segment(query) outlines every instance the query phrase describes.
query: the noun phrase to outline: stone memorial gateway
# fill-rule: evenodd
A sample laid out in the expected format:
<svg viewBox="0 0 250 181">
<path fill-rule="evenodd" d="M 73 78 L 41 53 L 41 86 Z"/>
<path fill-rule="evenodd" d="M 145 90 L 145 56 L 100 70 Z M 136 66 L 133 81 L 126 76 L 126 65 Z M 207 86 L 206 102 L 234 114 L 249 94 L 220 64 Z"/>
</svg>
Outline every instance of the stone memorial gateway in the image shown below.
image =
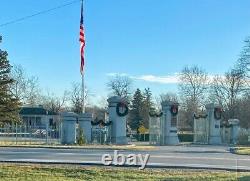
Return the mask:
<svg viewBox="0 0 250 181">
<path fill-rule="evenodd" d="M 222 110 L 221 106 L 212 103 L 207 105 L 206 106 L 206 114 L 198 115 L 194 115 L 194 143 L 199 143 L 216 145 L 221 144 L 237 144 L 238 133 L 239 131 L 239 120 L 237 119 L 230 119 L 227 121 L 222 122 Z"/>
<path fill-rule="evenodd" d="M 126 135 L 126 127 L 127 123 L 126 120 L 126 116 L 128 112 L 127 101 L 124 99 L 118 96 L 113 96 L 108 99 L 108 105 L 109 121 L 112 122 L 111 127 L 111 142 L 114 144 L 128 144 L 128 141 Z"/>
<path fill-rule="evenodd" d="M 92 114 L 88 113 L 82 113 L 84 114 L 80 114 L 78 118 L 79 128 L 79 132 L 80 130 L 81 129 L 85 138 L 87 143 L 91 143 L 92 134 L 91 132 L 91 128 Z"/>
<path fill-rule="evenodd" d="M 150 144 L 159 145 L 178 145 L 179 141 L 177 133 L 178 111 L 178 103 L 167 101 L 162 103 L 162 112 L 158 114 L 151 114 L 150 112 L 150 121 L 149 126 L 150 124 L 150 131 L 149 129 L 150 135 Z"/>
<path fill-rule="evenodd" d="M 78 136 L 80 136 L 80 131 L 82 132 L 85 139 L 87 143 L 91 143 L 92 139 L 92 127 L 97 125 L 106 127 L 109 126 L 110 133 L 111 137 L 111 143 L 116 144 L 128 144 L 126 129 L 127 128 L 126 115 L 128 114 L 128 110 L 127 101 L 124 99 L 118 96 L 113 96 L 108 99 L 109 106 L 108 111 L 109 115 L 108 122 L 106 121 L 100 120 L 95 123 L 93 121 L 92 114 L 88 113 L 84 113 L 79 115 L 71 112 L 66 112 L 61 115 L 62 119 L 62 134 L 61 143 L 64 144 L 76 144 L 77 132 L 76 133 L 77 122 L 77 118 L 79 123 L 78 132 Z"/>
<path fill-rule="evenodd" d="M 206 114 L 200 115 L 195 115 L 194 113 L 194 143 L 199 143 L 208 144 L 217 145 L 222 143 L 221 130 L 222 109 L 221 106 L 211 103 L 206 105 Z"/>
<path fill-rule="evenodd" d="M 127 126 L 126 116 L 128 113 L 127 101 L 119 96 L 113 96 L 108 99 L 108 109 L 109 119 L 93 122 L 92 114 L 88 113 L 80 114 L 80 115 L 70 112 L 64 113 L 61 115 L 62 119 L 62 131 L 61 144 L 76 144 L 76 139 L 81 129 L 87 144 L 92 142 L 92 128 L 98 124 L 99 126 L 107 128 L 109 137 L 109 143 L 123 145 L 128 143 L 127 134 L 126 130 Z M 225 143 L 225 136 L 228 143 L 236 144 L 238 135 L 239 125 L 239 120 L 233 119 L 228 120 L 227 124 L 228 124 L 227 128 L 221 127 L 222 111 L 221 107 L 212 103 L 207 105 L 206 106 L 206 114 L 200 115 L 194 115 L 194 143 L 201 143 L 217 145 L 220 144 Z M 162 102 L 162 111 L 158 114 L 150 114 L 150 144 L 159 145 L 178 145 L 179 141 L 177 133 L 178 111 L 178 103 L 169 101 Z M 78 134 L 76 130 L 77 125 L 77 121 L 78 119 Z"/>
<path fill-rule="evenodd" d="M 209 134 L 208 139 L 208 143 L 211 144 L 221 144 L 222 142 L 220 130 L 220 126 L 222 117 L 222 110 L 221 106 L 211 103 L 211 104 L 206 105 L 208 124 L 209 124 L 208 131 Z"/>
<path fill-rule="evenodd" d="M 163 114 L 161 124 L 161 145 L 175 145 L 179 144 L 179 141 L 177 133 L 177 127 L 178 103 L 170 102 L 172 101 L 167 101 L 162 103 L 162 108 Z"/>
<path fill-rule="evenodd" d="M 72 112 L 65 112 L 67 113 L 62 113 L 61 118 L 62 116 L 62 132 L 61 143 L 64 144 L 75 144 L 76 142 L 76 125 L 77 117 L 78 115 Z"/>
</svg>

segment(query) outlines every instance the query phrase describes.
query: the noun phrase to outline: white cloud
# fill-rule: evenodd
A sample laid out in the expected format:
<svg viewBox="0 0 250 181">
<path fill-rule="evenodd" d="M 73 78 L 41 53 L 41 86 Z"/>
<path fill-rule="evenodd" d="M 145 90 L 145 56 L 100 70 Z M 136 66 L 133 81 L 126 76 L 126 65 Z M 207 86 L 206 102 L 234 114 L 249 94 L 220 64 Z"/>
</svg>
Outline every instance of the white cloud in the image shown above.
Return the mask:
<svg viewBox="0 0 250 181">
<path fill-rule="evenodd" d="M 132 79 L 135 80 L 139 80 L 148 82 L 164 84 L 175 84 L 179 82 L 178 79 L 178 73 L 176 73 L 173 75 L 158 76 L 154 75 L 143 75 L 135 76 L 129 75 L 126 73 L 108 73 L 105 75 L 110 76 L 118 76 L 116 75 L 123 76 L 127 76 Z"/>
<path fill-rule="evenodd" d="M 126 76 L 134 80 L 144 81 L 149 82 L 163 84 L 175 84 L 179 83 L 179 73 L 175 73 L 171 75 L 163 75 L 161 76 L 149 74 L 147 75 L 140 75 L 136 76 L 130 75 L 126 73 L 107 73 L 106 75 L 111 77 L 119 75 L 120 76 Z M 207 76 L 210 83 L 215 77 L 216 76 L 211 74 Z M 224 78 L 224 75 L 218 75 L 223 78 Z"/>
<path fill-rule="evenodd" d="M 166 84 L 175 84 L 179 82 L 178 77 L 178 76 L 176 73 L 175 75 L 159 76 L 152 75 L 148 75 L 134 76 L 133 78 L 137 80 L 141 80 L 149 82 L 157 83 Z"/>
<path fill-rule="evenodd" d="M 126 76 L 130 77 L 128 74 L 124 73 L 118 73 L 110 72 L 112 73 L 107 73 L 106 76 L 114 77 L 115 76 Z"/>
</svg>

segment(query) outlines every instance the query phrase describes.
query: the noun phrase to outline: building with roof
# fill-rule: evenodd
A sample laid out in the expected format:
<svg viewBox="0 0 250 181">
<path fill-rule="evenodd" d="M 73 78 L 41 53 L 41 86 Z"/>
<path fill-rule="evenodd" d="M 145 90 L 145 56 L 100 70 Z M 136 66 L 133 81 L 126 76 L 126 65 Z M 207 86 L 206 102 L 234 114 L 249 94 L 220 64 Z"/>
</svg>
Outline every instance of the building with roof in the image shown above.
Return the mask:
<svg viewBox="0 0 250 181">
<path fill-rule="evenodd" d="M 60 122 L 60 118 L 59 114 L 49 111 L 42 106 L 40 105 L 38 106 L 23 106 L 20 111 L 20 116 L 23 122 L 23 125 L 28 128 L 44 128 L 48 125 L 50 127 L 54 127 L 54 128 L 58 126 Z"/>
</svg>

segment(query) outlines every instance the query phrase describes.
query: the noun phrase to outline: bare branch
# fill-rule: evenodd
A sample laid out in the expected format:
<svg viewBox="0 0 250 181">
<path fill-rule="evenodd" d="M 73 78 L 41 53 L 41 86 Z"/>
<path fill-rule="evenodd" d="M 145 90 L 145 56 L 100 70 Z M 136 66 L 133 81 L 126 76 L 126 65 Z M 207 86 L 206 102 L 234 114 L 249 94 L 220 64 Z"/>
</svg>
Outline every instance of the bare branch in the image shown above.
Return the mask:
<svg viewBox="0 0 250 181">
<path fill-rule="evenodd" d="M 118 75 L 116 76 L 107 83 L 107 86 L 110 91 L 115 95 L 126 98 L 128 99 L 131 94 L 131 91 L 132 81 L 129 77 L 125 76 L 120 76 Z"/>
</svg>

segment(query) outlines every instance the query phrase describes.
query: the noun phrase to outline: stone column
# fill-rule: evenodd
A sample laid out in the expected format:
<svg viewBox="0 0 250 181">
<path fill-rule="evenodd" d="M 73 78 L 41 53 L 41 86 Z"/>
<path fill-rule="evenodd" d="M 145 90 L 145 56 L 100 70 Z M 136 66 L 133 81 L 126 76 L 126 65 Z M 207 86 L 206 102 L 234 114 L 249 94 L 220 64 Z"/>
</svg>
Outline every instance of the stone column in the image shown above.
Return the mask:
<svg viewBox="0 0 250 181">
<path fill-rule="evenodd" d="M 236 144 L 237 142 L 238 135 L 239 131 L 239 120 L 237 119 L 229 119 L 228 121 L 231 126 L 232 126 L 231 128 L 231 132 L 230 141 L 232 144 Z"/>
<path fill-rule="evenodd" d="M 111 97 L 107 100 L 109 105 L 108 104 L 109 121 L 112 121 L 111 128 L 111 142 L 114 144 L 126 144 L 128 143 L 126 135 L 126 116 L 122 117 L 118 116 L 116 112 L 116 107 L 118 103 L 122 102 L 126 102 L 127 101 L 118 96 L 114 96 L 112 97 Z"/>
<path fill-rule="evenodd" d="M 77 117 L 78 115 L 74 113 L 70 112 L 66 112 L 66 113 L 61 114 L 62 118 L 62 130 L 61 135 L 62 133 L 61 142 L 63 144 L 75 144 L 76 142 L 76 123 Z"/>
<path fill-rule="evenodd" d="M 220 119 L 216 119 L 215 114 L 215 110 L 217 109 L 221 109 L 221 107 L 212 103 L 207 105 L 206 106 L 208 117 L 207 116 L 208 122 L 208 130 L 209 134 L 208 135 L 208 143 L 211 144 L 220 144 L 222 143 L 220 131 L 221 117 Z"/>
<path fill-rule="evenodd" d="M 194 125 L 194 135 L 193 142 L 196 143 L 198 142 L 198 134 L 197 121 L 200 121 L 194 117 L 196 116 L 194 116 L 193 121 L 194 119 L 193 123 L 194 123 L 193 127 Z"/>
<path fill-rule="evenodd" d="M 91 113 L 83 113 L 85 114 L 80 114 L 78 118 L 79 125 L 79 129 L 82 129 L 83 133 L 84 136 L 87 142 L 87 143 L 91 143 L 92 133 L 91 127 L 92 115 Z"/>
<path fill-rule="evenodd" d="M 175 145 L 179 144 L 179 141 L 177 133 L 177 115 L 173 115 L 171 112 L 171 107 L 173 106 L 177 106 L 178 108 L 178 103 L 170 102 L 171 101 L 167 101 L 162 103 L 162 108 L 163 114 L 161 122 L 161 145 Z"/>
<path fill-rule="evenodd" d="M 227 143 L 227 138 L 226 140 L 227 136 L 226 138 L 227 133 L 226 135 L 227 130 L 226 125 L 222 125 L 221 130 L 221 139 L 223 144 L 226 143 Z"/>
</svg>

